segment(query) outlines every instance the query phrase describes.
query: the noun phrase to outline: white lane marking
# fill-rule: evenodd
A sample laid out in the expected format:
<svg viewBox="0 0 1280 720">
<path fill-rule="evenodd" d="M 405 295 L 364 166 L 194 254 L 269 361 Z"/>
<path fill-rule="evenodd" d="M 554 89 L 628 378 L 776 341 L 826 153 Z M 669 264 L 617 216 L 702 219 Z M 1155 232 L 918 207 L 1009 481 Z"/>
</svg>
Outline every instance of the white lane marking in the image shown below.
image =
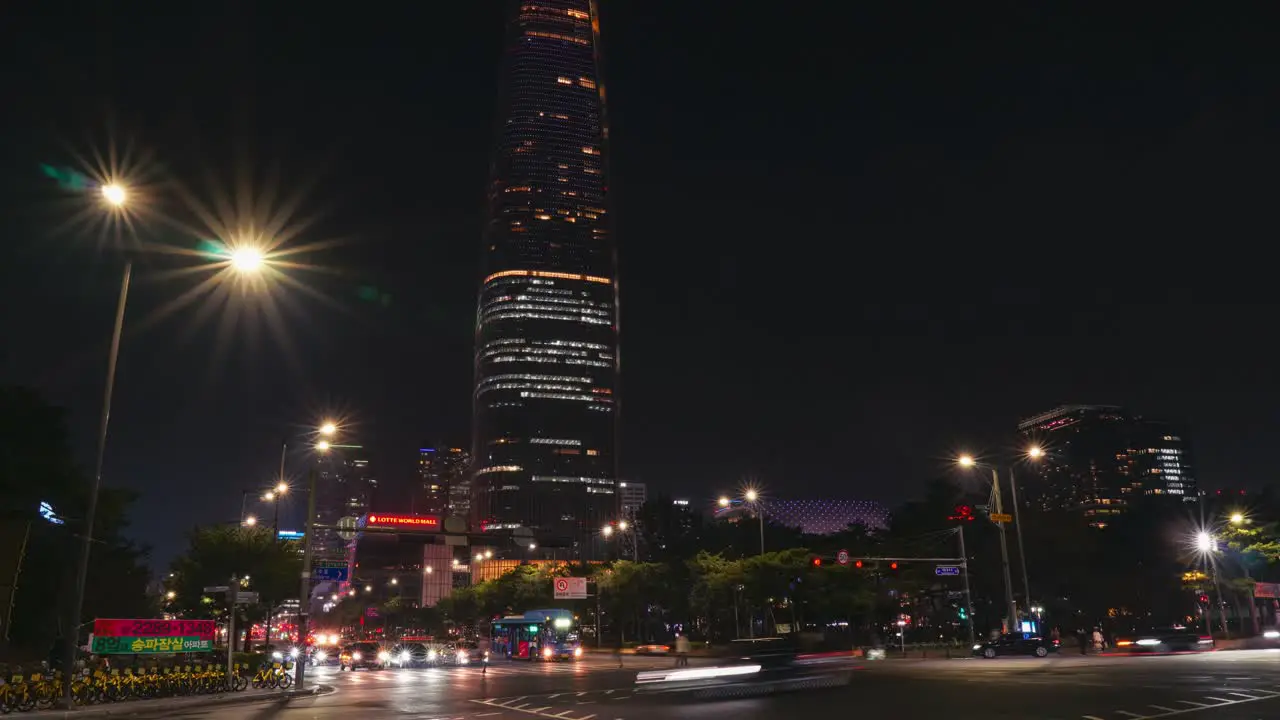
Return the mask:
<svg viewBox="0 0 1280 720">
<path fill-rule="evenodd" d="M 1139 714 L 1126 711 L 1122 710 L 1116 710 L 1115 713 L 1126 716 L 1132 718 L 1144 718 L 1145 716 Z"/>
<path fill-rule="evenodd" d="M 501 712 L 492 712 L 488 713 L 480 713 L 475 715 L 475 717 L 487 717 L 497 715 L 501 715 Z"/>
<path fill-rule="evenodd" d="M 1211 707 L 1206 704 L 1193 701 L 1183 700 L 1179 700 L 1178 702 L 1189 705 L 1202 708 L 1205 707 Z"/>
<path fill-rule="evenodd" d="M 1082 716 L 1083 720 L 1104 720 L 1104 719 L 1096 716 L 1090 715 L 1084 715 Z"/>
<path fill-rule="evenodd" d="M 1212 696 L 1205 696 L 1206 699 L 1224 703 L 1236 702 L 1227 698 L 1223 698 Z"/>
<path fill-rule="evenodd" d="M 558 718 L 562 718 L 572 712 L 575 712 L 572 710 L 567 710 L 565 711 L 560 713 L 556 715 L 550 716 L 553 717 Z"/>
<path fill-rule="evenodd" d="M 587 692 L 579 692 L 575 694 L 577 697 L 581 697 L 587 694 Z"/>
<path fill-rule="evenodd" d="M 555 693 L 557 694 L 552 694 L 548 696 L 548 699 L 554 699 L 558 697 L 559 697 L 560 693 Z"/>
<path fill-rule="evenodd" d="M 527 711 L 532 712 L 538 712 L 540 713 L 546 710 L 550 709 L 551 706 L 545 706 L 536 708 L 531 708 Z"/>
<path fill-rule="evenodd" d="M 1151 704 L 1150 707 L 1169 713 L 1178 712 L 1177 710 L 1164 706 Z"/>
</svg>

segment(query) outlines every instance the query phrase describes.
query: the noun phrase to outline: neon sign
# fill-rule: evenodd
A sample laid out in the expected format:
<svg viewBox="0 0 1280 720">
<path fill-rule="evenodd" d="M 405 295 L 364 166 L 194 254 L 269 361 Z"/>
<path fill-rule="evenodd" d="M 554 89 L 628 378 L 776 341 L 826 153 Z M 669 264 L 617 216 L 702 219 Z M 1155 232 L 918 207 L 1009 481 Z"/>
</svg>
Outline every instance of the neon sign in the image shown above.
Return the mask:
<svg viewBox="0 0 1280 720">
<path fill-rule="evenodd" d="M 365 522 L 366 527 L 380 526 L 385 527 L 406 527 L 424 529 L 439 529 L 441 520 L 439 516 L 369 514 Z"/>
</svg>

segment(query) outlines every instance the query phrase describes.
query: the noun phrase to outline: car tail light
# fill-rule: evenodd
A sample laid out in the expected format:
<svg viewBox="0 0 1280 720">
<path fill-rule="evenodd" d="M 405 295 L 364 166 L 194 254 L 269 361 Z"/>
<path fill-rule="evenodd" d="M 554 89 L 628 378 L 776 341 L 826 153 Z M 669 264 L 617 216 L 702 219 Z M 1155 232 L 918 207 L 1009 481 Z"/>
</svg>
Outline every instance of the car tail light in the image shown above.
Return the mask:
<svg viewBox="0 0 1280 720">
<path fill-rule="evenodd" d="M 1133 642 L 1128 640 L 1120 640 L 1115 644 L 1119 647 L 1129 646 L 1133 645 Z"/>
<path fill-rule="evenodd" d="M 1212 644 L 1213 640 L 1212 636 L 1208 635 L 1204 635 L 1199 637 L 1199 644 Z"/>
</svg>

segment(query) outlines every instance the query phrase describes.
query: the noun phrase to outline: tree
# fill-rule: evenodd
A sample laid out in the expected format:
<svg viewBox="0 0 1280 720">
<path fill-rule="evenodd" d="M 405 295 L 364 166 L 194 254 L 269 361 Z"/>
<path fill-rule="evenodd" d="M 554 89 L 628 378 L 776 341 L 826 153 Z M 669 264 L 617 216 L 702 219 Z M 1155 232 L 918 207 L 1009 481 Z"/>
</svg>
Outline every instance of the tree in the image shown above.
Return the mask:
<svg viewBox="0 0 1280 720">
<path fill-rule="evenodd" d="M 68 437 L 65 412 L 51 405 L 30 389 L 0 386 L 0 643 L 43 655 L 61 632 L 68 600 L 84 533 L 83 523 L 90 490 L 89 480 L 75 464 Z M 146 567 L 147 551 L 124 538 L 128 509 L 135 497 L 128 492 L 107 486 L 100 490 L 81 623 L 103 616 L 129 617 L 146 616 L 155 611 L 145 592 L 149 577 Z M 39 511 L 42 501 L 56 514 L 51 518 L 43 517 Z"/>
<path fill-rule="evenodd" d="M 227 607 L 226 598 L 220 593 L 212 595 L 204 592 L 204 587 L 228 585 L 232 576 L 240 579 L 242 590 L 259 592 L 260 606 L 247 609 L 245 620 L 264 619 L 269 608 L 297 594 L 302 561 L 296 542 L 279 542 L 270 528 L 253 528 L 224 526 L 196 527 L 188 534 L 188 549 L 174 560 L 166 587 L 175 597 L 167 603 L 169 611 L 193 618 L 224 618 Z"/>
</svg>

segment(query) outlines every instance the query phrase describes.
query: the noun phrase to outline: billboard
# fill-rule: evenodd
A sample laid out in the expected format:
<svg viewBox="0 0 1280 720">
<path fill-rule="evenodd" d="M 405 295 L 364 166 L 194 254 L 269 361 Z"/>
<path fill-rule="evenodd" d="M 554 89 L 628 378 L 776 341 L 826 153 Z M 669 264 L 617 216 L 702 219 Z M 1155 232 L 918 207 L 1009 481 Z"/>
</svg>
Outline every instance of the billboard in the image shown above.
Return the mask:
<svg viewBox="0 0 1280 720">
<path fill-rule="evenodd" d="M 93 634 L 97 637 L 193 637 L 210 640 L 214 638 L 215 620 L 166 620 L 144 619 L 95 619 Z"/>
<path fill-rule="evenodd" d="M 434 515 L 397 515 L 378 513 L 370 513 L 364 518 L 363 527 L 390 528 L 413 530 L 439 531 L 441 525 L 441 517 Z"/>
</svg>

